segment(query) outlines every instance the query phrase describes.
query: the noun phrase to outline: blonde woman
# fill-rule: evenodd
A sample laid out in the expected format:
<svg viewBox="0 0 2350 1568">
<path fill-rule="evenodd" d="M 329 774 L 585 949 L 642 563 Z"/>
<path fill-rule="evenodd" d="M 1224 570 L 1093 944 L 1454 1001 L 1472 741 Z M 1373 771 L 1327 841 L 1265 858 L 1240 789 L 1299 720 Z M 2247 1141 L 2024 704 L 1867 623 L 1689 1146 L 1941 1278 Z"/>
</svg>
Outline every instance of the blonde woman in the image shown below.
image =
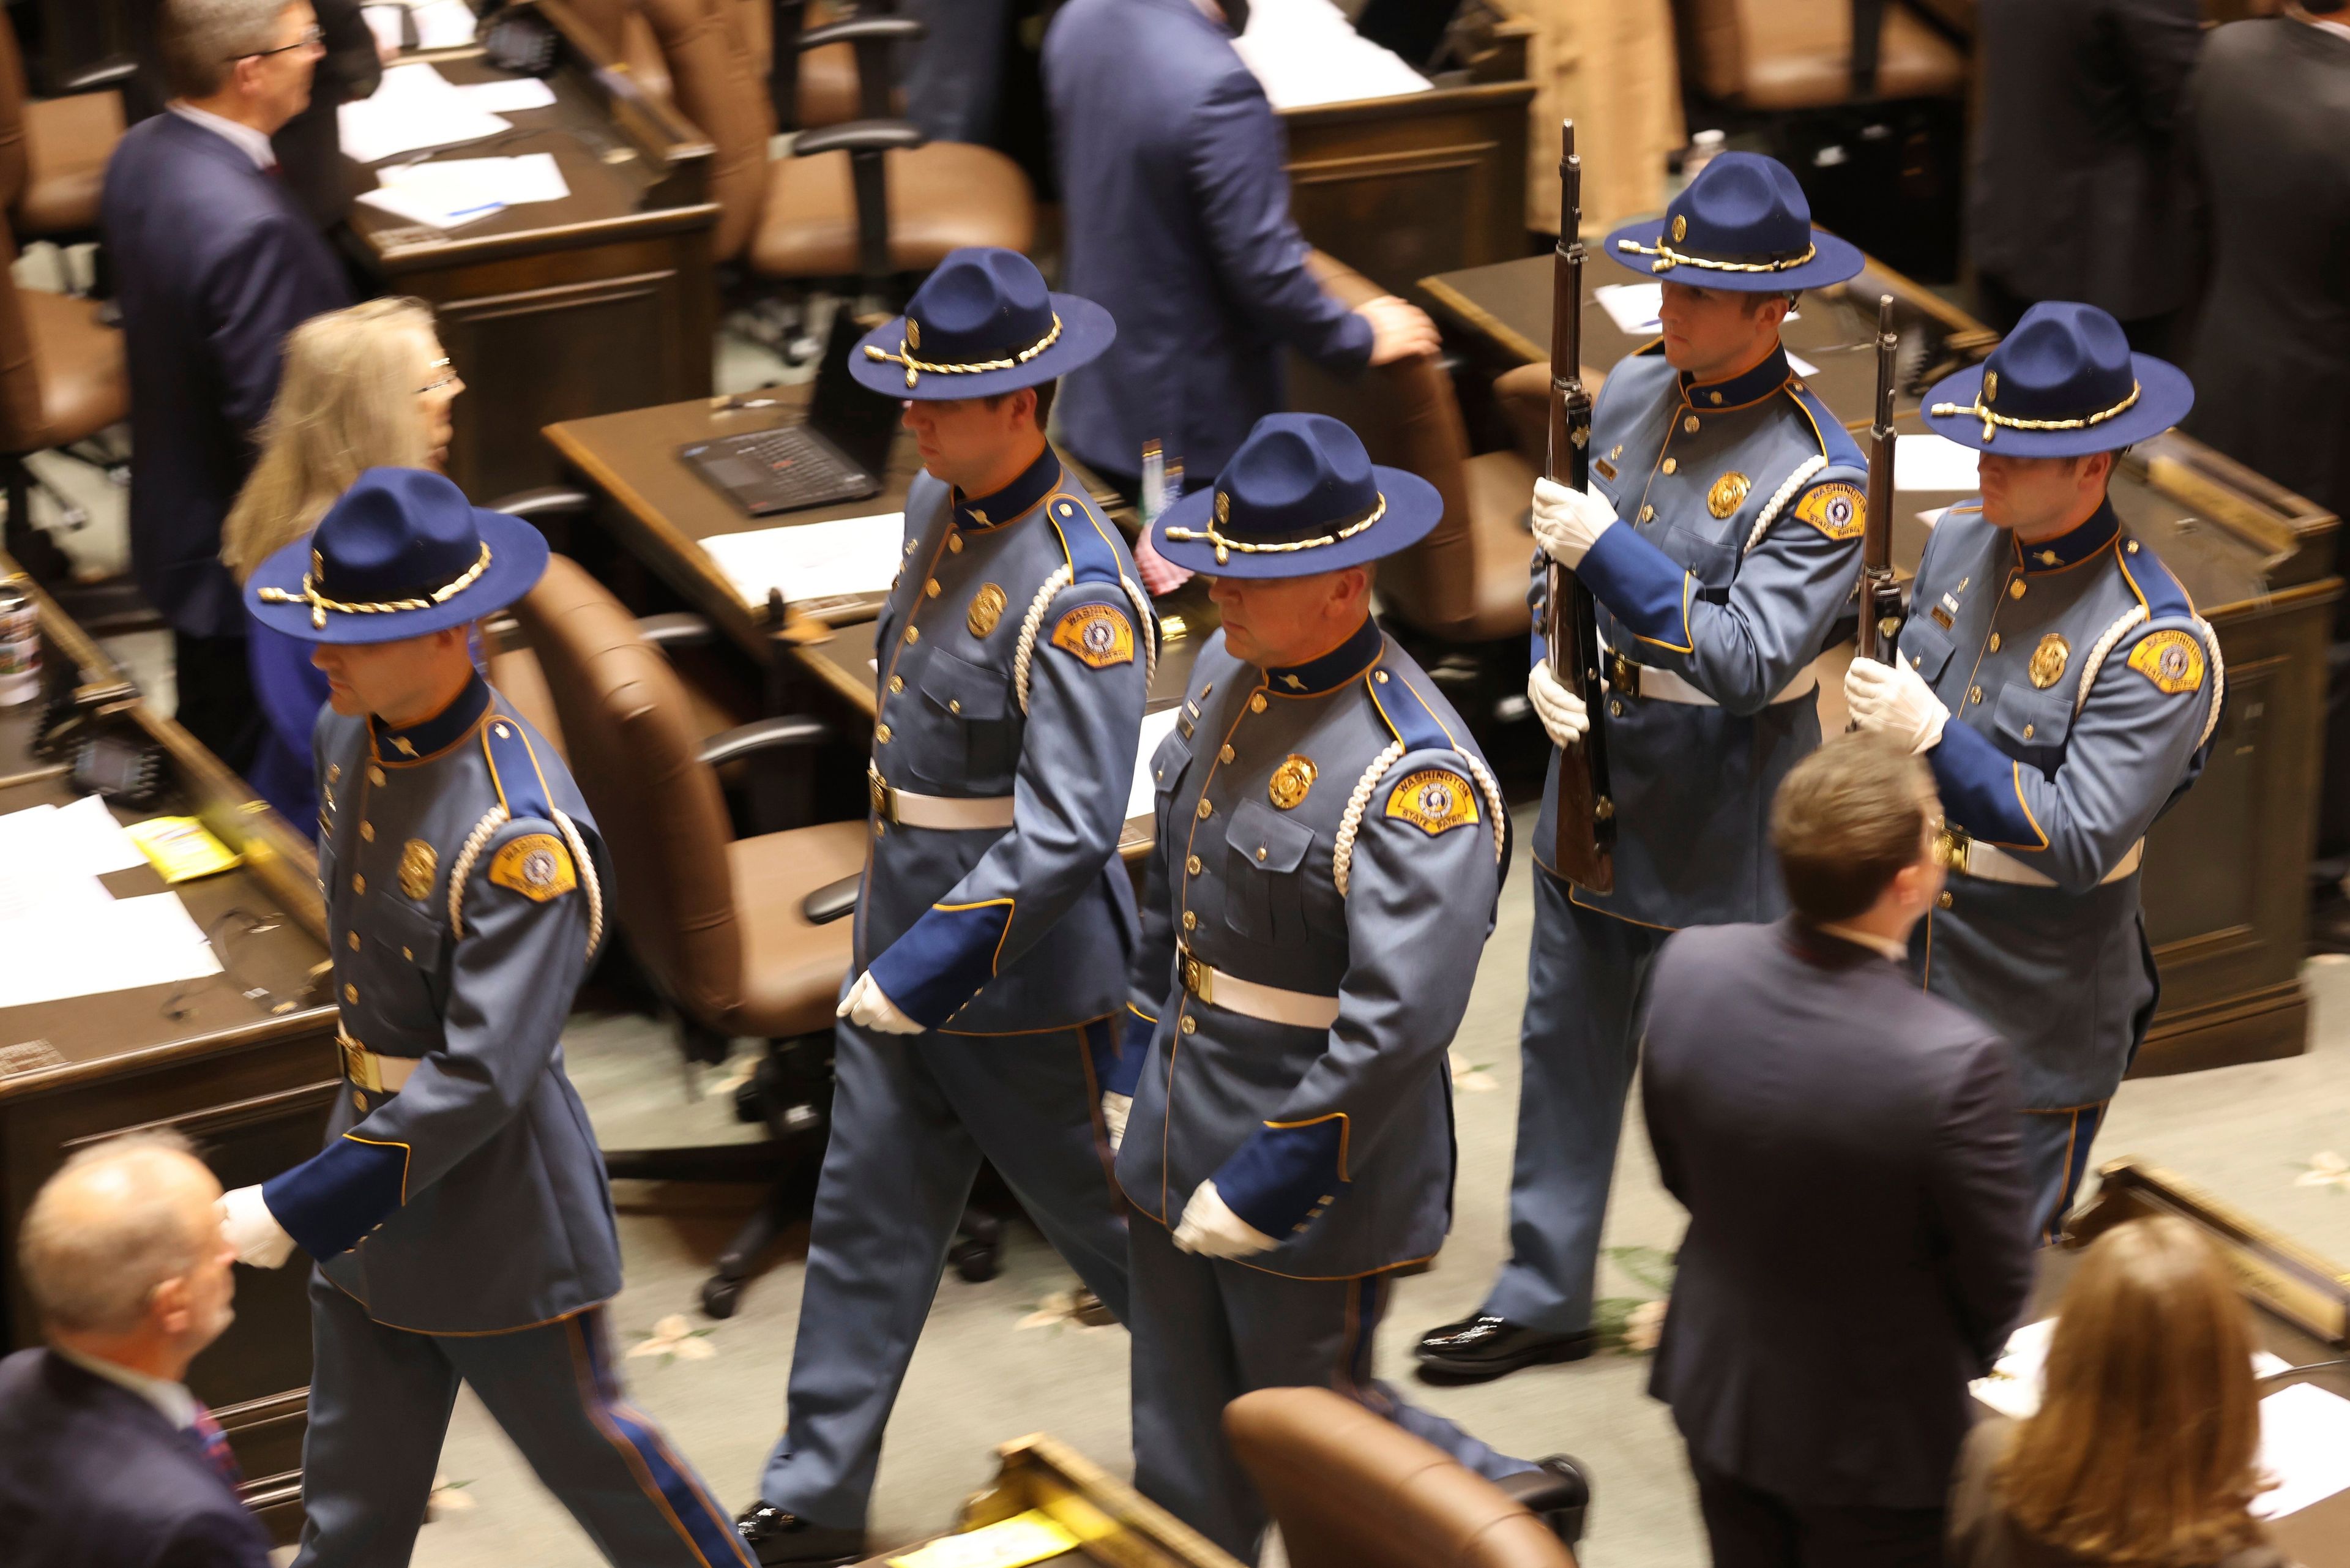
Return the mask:
<svg viewBox="0 0 2350 1568">
<path fill-rule="evenodd" d="M 2064 1294 L 2046 1364 L 2046 1391 L 2039 1412 L 2021 1424 L 1998 1417 L 1976 1427 L 1961 1457 L 1951 1506 L 1949 1563 L 1956 1568 L 2277 1568 L 2285 1563 L 2248 1509 L 2263 1484 L 2257 1461 L 2260 1421 L 2248 1313 L 2213 1250 L 2188 1221 L 2167 1216 L 2130 1221 L 2094 1242 Z"/>
<path fill-rule="evenodd" d="M 278 394 L 262 431 L 262 454 L 224 523 L 222 558 L 240 585 L 273 552 L 309 533 L 322 514 L 365 470 L 375 467 L 441 468 L 452 436 L 451 405 L 463 388 L 438 341 L 429 306 L 414 299 L 385 297 L 310 318 L 287 337 Z M 248 780 L 258 794 L 305 834 L 314 832 L 317 808 L 311 757 L 311 730 L 328 694 L 325 676 L 309 663 L 309 647 L 247 617 L 248 657 L 254 689 L 268 722 Z"/>
</svg>

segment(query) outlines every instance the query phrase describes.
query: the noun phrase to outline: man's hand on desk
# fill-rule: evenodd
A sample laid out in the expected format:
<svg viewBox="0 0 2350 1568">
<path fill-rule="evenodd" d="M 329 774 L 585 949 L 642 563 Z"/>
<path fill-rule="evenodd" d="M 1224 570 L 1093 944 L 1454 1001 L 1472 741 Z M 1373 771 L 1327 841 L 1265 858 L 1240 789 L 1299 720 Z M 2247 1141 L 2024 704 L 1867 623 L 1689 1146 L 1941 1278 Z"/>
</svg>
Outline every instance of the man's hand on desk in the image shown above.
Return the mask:
<svg viewBox="0 0 2350 1568">
<path fill-rule="evenodd" d="M 240 1262 L 255 1268 L 275 1269 L 285 1265 L 295 1249 L 295 1243 L 268 1210 L 260 1186 L 248 1186 L 226 1192 L 219 1201 L 224 1236 Z"/>
<path fill-rule="evenodd" d="M 1355 311 L 1369 324 L 1374 337 L 1368 363 L 1377 367 L 1418 355 L 1434 355 L 1440 348 L 1439 333 L 1431 320 L 1422 311 L 1395 296 L 1380 296 L 1366 302 Z"/>
<path fill-rule="evenodd" d="M 879 987 L 868 971 L 860 974 L 837 1009 L 837 1015 L 857 1025 L 883 1033 L 909 1034 L 920 1033 L 923 1027 L 902 1012 Z"/>
</svg>

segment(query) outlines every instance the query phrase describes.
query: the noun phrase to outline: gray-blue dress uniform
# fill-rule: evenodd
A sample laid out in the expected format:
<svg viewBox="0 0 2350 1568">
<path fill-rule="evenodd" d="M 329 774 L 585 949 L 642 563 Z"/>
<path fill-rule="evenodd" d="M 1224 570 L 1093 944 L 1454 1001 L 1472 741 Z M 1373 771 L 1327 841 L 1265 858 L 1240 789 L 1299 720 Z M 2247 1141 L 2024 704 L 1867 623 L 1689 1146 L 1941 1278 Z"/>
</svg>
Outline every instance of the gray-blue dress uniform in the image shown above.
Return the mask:
<svg viewBox="0 0 2350 1568">
<path fill-rule="evenodd" d="M 1597 1250 L 1637 1044 L 1633 1015 L 1649 961 L 1670 931 L 1690 925 L 1771 921 L 1785 909 L 1766 833 L 1770 804 L 1780 780 L 1819 743 L 1814 663 L 1854 591 L 1863 524 L 1865 462 L 1847 432 L 1775 349 L 1757 367 L 1723 383 L 1700 384 L 1667 364 L 1659 343 L 1619 363 L 1594 407 L 1589 483 L 1618 514 L 1577 569 L 1597 603 L 1607 685 L 1607 742 L 1616 818 L 1615 891 L 1603 896 L 1570 885 L 1542 861 L 1555 840 L 1555 767 L 1550 772 L 1536 838 L 1535 922 L 1522 1037 L 1523 1069 L 1512 1196 L 1511 1253 L 1482 1312 L 1533 1329 L 1570 1334 L 1589 1328 Z M 1545 562 L 1536 555 L 1534 592 L 1539 628 Z"/>
<path fill-rule="evenodd" d="M 1461 722 L 1408 655 L 1368 619 L 1341 648 L 1299 669 L 1262 669 L 1230 655 L 1220 630 L 1202 647 L 1180 717 L 1152 759 L 1158 830 L 1132 981 L 1125 1060 L 1144 1060 L 1116 1170 L 1140 1219 L 1132 1226 L 1134 1438 L 1138 1489 L 1237 1556 L 1253 1562 L 1264 1510 L 1221 1435 L 1222 1407 L 1258 1386 L 1325 1385 L 1362 1401 L 1492 1479 L 1532 1469 L 1402 1401 L 1371 1375 L 1371 1344 L 1395 1272 L 1426 1264 L 1450 1227 L 1454 1157 L 1447 1049 L 1465 1009 L 1506 866 L 1507 817 L 1483 759 Z M 1170 1236 L 1199 1183 L 1211 1179 L 1232 1211 L 1281 1245 L 1243 1261 L 1180 1252 Z"/>
<path fill-rule="evenodd" d="M 2052 1235 L 2084 1170 L 2100 1117 L 2147 1032 L 2159 988 L 2139 904 L 2145 833 L 2199 773 L 2221 710 L 2224 673 L 2216 638 L 2154 552 L 2122 529 L 2109 502 L 2066 535 L 2026 546 L 1988 522 L 1973 502 L 1943 514 L 1921 557 L 1899 650 L 1953 715 L 1928 753 L 1940 792 L 1951 873 L 1943 898 L 1911 940 L 1927 986 L 1990 1023 L 2016 1048 L 2035 1231 Z"/>
<path fill-rule="evenodd" d="M 405 731 L 324 711 L 316 730 L 319 870 L 330 933 L 346 1077 L 321 1153 L 263 1186 L 270 1213 L 319 1265 L 311 1282 L 314 1367 L 304 1453 L 306 1521 L 298 1563 L 326 1568 L 406 1564 L 421 1524 L 459 1380 L 473 1387 L 538 1474 L 613 1563 L 699 1567 L 747 1562 L 728 1520 L 654 1424 L 625 1404 L 603 1305 L 621 1283 L 613 1212 L 593 1127 L 564 1069 L 560 1031 L 603 930 L 604 849 L 590 814 L 558 755 L 477 678 L 443 713 Z"/>
<path fill-rule="evenodd" d="M 1059 1252 L 1121 1319 L 1128 1308 L 1125 1224 L 1100 1115 L 1097 1059 L 1111 1057 L 1136 921 L 1130 884 L 1117 855 L 1156 635 L 1125 544 L 1048 450 L 997 495 L 972 499 L 923 474 L 907 496 L 905 562 L 877 628 L 879 701 L 870 767 L 872 842 L 856 913 L 855 961 L 924 1033 L 899 1035 L 837 1025 L 833 1125 L 816 1202 L 785 1432 L 759 1485 L 763 1501 L 826 1527 L 862 1526 L 887 1421 L 983 1155 L 996 1167 Z"/>
</svg>

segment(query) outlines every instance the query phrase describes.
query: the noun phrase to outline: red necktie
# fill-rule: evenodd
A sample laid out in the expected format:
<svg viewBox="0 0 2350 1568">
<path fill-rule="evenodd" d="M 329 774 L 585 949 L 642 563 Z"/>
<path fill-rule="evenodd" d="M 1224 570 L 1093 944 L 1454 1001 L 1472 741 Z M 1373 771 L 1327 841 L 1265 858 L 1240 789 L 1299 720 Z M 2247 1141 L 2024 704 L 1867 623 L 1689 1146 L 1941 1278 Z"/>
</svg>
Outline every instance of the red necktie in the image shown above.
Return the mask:
<svg viewBox="0 0 2350 1568">
<path fill-rule="evenodd" d="M 224 1432 L 207 1408 L 198 1404 L 190 1430 L 199 1443 L 206 1459 L 233 1490 L 243 1481 L 242 1472 Z"/>
</svg>

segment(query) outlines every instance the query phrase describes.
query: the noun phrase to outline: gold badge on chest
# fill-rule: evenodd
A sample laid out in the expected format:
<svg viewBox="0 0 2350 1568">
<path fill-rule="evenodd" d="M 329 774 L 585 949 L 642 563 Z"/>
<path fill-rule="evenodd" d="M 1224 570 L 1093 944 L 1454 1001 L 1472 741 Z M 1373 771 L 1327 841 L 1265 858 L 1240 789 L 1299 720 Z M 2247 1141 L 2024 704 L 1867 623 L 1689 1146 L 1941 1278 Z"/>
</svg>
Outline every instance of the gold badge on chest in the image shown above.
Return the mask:
<svg viewBox="0 0 2350 1568">
<path fill-rule="evenodd" d="M 2061 634 L 2050 633 L 2043 638 L 2033 653 L 2028 667 L 2029 677 L 2035 688 L 2045 689 L 2054 685 L 2064 673 L 2069 656 L 2069 643 Z"/>
<path fill-rule="evenodd" d="M 1752 489 L 1752 480 L 1742 472 L 1731 472 L 1721 475 L 1713 483 L 1708 494 L 1708 507 L 1712 515 L 1719 519 L 1726 519 L 1737 511 Z"/>
<path fill-rule="evenodd" d="M 1273 805 L 1284 811 L 1291 810 L 1305 800 L 1317 774 L 1315 764 L 1305 756 L 1292 753 L 1271 774 L 1267 790 Z"/>
<path fill-rule="evenodd" d="M 403 845 L 399 868 L 399 880 L 402 893 L 411 900 L 427 900 L 432 895 L 437 867 L 437 853 L 432 846 L 420 839 L 411 838 Z"/>
<path fill-rule="evenodd" d="M 989 635 L 998 623 L 1007 602 L 1005 591 L 998 585 L 989 582 L 983 584 L 970 603 L 966 616 L 966 627 L 972 636 L 983 639 Z"/>
</svg>

